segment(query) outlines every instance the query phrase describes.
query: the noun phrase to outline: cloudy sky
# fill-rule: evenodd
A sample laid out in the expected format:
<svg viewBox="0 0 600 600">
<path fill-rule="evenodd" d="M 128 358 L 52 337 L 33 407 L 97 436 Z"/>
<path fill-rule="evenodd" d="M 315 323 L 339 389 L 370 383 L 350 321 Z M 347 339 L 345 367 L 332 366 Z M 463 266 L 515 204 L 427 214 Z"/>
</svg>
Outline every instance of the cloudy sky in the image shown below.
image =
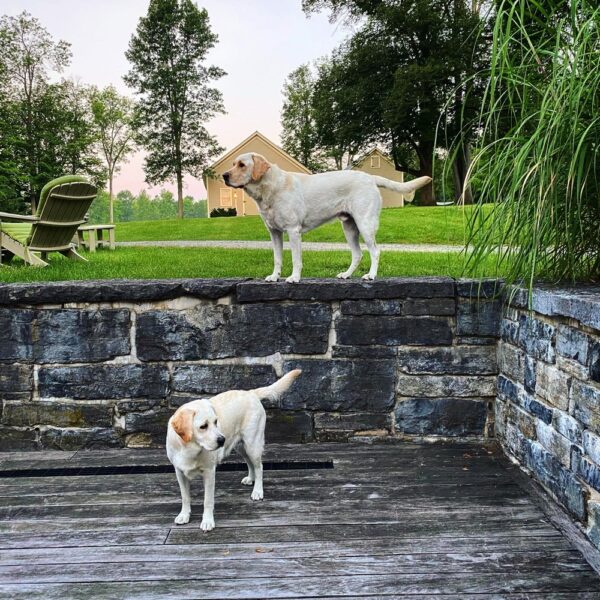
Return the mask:
<svg viewBox="0 0 600 600">
<path fill-rule="evenodd" d="M 301 64 L 327 54 L 346 37 L 347 31 L 328 22 L 326 14 L 313 15 L 308 19 L 301 10 L 301 0 L 197 0 L 197 5 L 207 8 L 213 29 L 219 36 L 219 43 L 211 52 L 209 61 L 225 69 L 228 74 L 217 84 L 223 93 L 227 114 L 215 118 L 208 126 L 224 148 L 230 149 L 255 130 L 259 130 L 275 142 L 279 143 L 282 84 L 287 74 Z M 70 42 L 73 55 L 71 64 L 64 75 L 98 86 L 113 84 L 124 94 L 130 93 L 121 78 L 129 68 L 124 53 L 140 18 L 146 11 L 149 0 L 0 0 L 0 14 L 14 15 L 26 10 L 39 19 L 53 37 Z M 138 153 L 124 166 L 116 182 L 116 190 L 129 189 L 135 193 L 144 188 L 154 193 L 159 188 L 151 188 L 144 183 L 143 156 Z M 197 198 L 204 197 L 204 188 L 201 182 L 188 177 L 185 192 Z M 174 190 L 173 185 L 159 186 Z"/>
</svg>

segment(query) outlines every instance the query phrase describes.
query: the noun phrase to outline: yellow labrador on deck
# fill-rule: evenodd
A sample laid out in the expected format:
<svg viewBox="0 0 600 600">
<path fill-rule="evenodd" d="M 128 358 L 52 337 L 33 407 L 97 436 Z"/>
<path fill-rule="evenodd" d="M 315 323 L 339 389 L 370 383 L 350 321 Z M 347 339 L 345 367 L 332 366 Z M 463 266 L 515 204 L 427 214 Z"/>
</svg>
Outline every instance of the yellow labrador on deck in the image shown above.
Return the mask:
<svg viewBox="0 0 600 600">
<path fill-rule="evenodd" d="M 432 178 L 424 176 L 403 184 L 359 171 L 336 171 L 310 175 L 286 172 L 257 153 L 245 153 L 235 159 L 233 168 L 222 175 L 226 185 L 236 188 L 243 188 L 258 204 L 260 214 L 270 233 L 274 251 L 274 272 L 265 280 L 276 281 L 280 278 L 282 265 L 283 233 L 288 233 L 292 253 L 293 273 L 285 281 L 292 283 L 300 281 L 302 268 L 301 245 L 301 234 L 311 230 L 335 218 L 339 218 L 352 253 L 352 261 L 349 269 L 336 276 L 344 279 L 351 276 L 361 261 L 362 253 L 359 243 L 359 234 L 363 237 L 371 258 L 370 271 L 362 277 L 373 281 L 377 274 L 380 253 L 375 241 L 382 201 L 378 188 L 382 187 L 401 193 L 408 194 L 428 184 Z"/>
<path fill-rule="evenodd" d="M 169 420 L 166 445 L 167 455 L 175 470 L 181 493 L 182 503 L 181 511 L 175 520 L 175 524 L 184 524 L 189 522 L 191 511 L 190 480 L 201 473 L 204 480 L 204 509 L 201 529 L 208 532 L 215 527 L 213 511 L 216 466 L 234 449 L 244 458 L 248 466 L 248 475 L 241 480 L 243 485 L 253 485 L 252 500 L 263 500 L 263 479 L 262 458 L 266 417 L 265 411 L 261 403 L 262 399 L 277 400 L 302 372 L 296 368 L 270 386 L 247 391 L 232 390 L 218 395 L 210 399 L 195 400 L 180 407 Z"/>
</svg>

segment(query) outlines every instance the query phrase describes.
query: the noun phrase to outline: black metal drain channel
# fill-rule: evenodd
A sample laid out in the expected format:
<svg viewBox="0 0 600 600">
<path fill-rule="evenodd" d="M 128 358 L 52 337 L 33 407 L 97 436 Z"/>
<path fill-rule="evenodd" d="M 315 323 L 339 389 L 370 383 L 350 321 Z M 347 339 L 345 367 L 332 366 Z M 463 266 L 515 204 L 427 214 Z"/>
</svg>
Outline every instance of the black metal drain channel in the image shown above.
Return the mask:
<svg viewBox="0 0 600 600">
<path fill-rule="evenodd" d="M 18 469 L 0 470 L 0 478 L 42 477 L 63 476 L 73 477 L 80 476 L 97 476 L 127 474 L 151 474 L 174 473 L 174 468 L 169 463 L 159 465 L 131 465 L 109 466 L 79 466 L 32 469 Z M 263 470 L 309 470 L 334 469 L 333 459 L 316 461 L 263 461 Z M 228 472 L 237 471 L 241 472 L 247 470 L 247 465 L 243 463 L 223 463 L 218 466 L 216 470 Z"/>
</svg>

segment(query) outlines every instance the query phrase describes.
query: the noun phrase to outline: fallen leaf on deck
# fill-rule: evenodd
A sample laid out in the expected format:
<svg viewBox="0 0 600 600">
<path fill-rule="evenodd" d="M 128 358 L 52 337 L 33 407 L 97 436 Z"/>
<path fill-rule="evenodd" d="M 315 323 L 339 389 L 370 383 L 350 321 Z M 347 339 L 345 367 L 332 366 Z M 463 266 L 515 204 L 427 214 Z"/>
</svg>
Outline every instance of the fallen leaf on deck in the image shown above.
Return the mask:
<svg viewBox="0 0 600 600">
<path fill-rule="evenodd" d="M 272 548 L 268 548 L 258 547 L 254 550 L 258 553 L 265 553 L 272 552 L 273 550 Z"/>
</svg>

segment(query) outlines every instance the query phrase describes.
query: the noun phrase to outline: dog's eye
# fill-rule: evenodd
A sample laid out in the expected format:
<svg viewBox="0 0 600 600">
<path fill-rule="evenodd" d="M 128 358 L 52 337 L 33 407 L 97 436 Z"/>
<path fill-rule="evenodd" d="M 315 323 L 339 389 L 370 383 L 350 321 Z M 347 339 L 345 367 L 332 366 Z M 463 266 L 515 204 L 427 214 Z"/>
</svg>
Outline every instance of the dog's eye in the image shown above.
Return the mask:
<svg viewBox="0 0 600 600">
<path fill-rule="evenodd" d="M 239 163 L 239 166 L 240 168 L 244 168 L 245 166 L 243 163 Z"/>
<path fill-rule="evenodd" d="M 208 425 L 208 423 L 206 423 L 202 425 L 201 424 L 200 429 L 207 429 Z"/>
</svg>

